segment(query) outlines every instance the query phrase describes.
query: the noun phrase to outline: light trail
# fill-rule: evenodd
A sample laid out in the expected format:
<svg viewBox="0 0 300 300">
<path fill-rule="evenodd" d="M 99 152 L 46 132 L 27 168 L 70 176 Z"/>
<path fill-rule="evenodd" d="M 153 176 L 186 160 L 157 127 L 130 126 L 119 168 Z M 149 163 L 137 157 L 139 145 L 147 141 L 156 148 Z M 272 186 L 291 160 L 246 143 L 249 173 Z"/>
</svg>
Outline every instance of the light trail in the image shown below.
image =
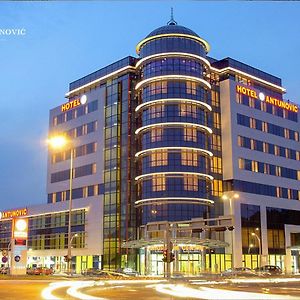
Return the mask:
<svg viewBox="0 0 300 300">
<path fill-rule="evenodd" d="M 272 300 L 296 300 L 300 298 L 291 296 L 286 295 L 270 294 L 248 292 L 238 291 L 234 291 L 222 289 L 218 289 L 203 287 L 196 289 L 190 288 L 183 285 L 167 284 L 156 284 L 156 291 L 165 294 L 176 297 L 185 298 L 192 298 L 210 300 L 218 300 L 222 299 L 226 300 L 239 299 L 243 300 L 247 299 L 250 300 L 263 300 L 267 299 Z"/>
<path fill-rule="evenodd" d="M 80 289 L 88 287 L 94 287 L 95 285 L 95 281 L 89 282 L 81 281 L 83 282 L 78 282 L 78 284 L 76 285 L 74 285 L 67 290 L 67 294 L 75 298 L 77 298 L 83 300 L 106 300 L 106 298 L 92 296 L 81 292 L 78 290 Z"/>
</svg>

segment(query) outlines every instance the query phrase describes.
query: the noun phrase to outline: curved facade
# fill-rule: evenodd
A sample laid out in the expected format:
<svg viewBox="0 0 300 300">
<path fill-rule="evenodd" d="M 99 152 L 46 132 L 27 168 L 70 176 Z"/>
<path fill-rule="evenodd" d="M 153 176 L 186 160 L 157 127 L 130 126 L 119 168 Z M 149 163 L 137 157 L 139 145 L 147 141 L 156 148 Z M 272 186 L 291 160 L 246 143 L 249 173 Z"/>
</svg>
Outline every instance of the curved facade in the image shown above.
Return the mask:
<svg viewBox="0 0 300 300">
<path fill-rule="evenodd" d="M 209 71 L 210 65 L 206 58 L 206 54 L 209 49 L 209 44 L 191 30 L 173 23 L 155 30 L 137 45 L 137 51 L 141 58 L 136 64 L 139 80 L 135 87 L 139 102 L 136 111 L 138 126 L 135 133 L 138 144 L 136 155 L 138 170 L 138 175 L 135 179 L 138 186 L 136 205 L 139 209 L 140 223 L 144 224 L 153 221 L 170 220 L 184 220 L 204 216 L 208 206 L 214 202 L 210 198 L 211 182 L 213 178 L 210 174 L 210 162 L 212 154 L 210 150 L 211 126 L 210 84 L 206 79 L 206 75 Z"/>
</svg>

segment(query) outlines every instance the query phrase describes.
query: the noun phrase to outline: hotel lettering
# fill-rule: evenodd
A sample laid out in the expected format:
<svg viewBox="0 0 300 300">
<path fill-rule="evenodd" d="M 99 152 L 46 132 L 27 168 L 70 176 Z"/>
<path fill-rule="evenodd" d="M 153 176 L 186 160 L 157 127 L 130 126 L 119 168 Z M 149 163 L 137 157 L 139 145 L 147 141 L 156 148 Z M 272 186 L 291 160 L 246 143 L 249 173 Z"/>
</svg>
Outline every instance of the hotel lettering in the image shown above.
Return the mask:
<svg viewBox="0 0 300 300">
<path fill-rule="evenodd" d="M 236 91 L 237 93 L 245 95 L 255 99 L 260 99 L 258 100 L 264 101 L 278 107 L 294 112 L 298 113 L 298 109 L 297 105 L 280 100 L 270 96 L 266 96 L 262 93 L 257 94 L 257 93 L 255 90 L 241 86 L 237 85 L 236 87 Z"/>
</svg>

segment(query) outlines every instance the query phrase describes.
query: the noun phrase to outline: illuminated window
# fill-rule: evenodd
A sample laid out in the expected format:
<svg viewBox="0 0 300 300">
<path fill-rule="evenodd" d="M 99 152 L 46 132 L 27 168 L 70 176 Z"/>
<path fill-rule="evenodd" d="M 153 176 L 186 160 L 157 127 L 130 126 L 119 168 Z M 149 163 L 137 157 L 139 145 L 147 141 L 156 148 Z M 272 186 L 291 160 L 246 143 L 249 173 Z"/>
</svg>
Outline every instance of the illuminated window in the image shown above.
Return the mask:
<svg viewBox="0 0 300 300">
<path fill-rule="evenodd" d="M 249 98 L 249 107 L 254 108 L 255 106 L 255 99 L 253 98 Z"/>
<path fill-rule="evenodd" d="M 212 134 L 212 149 L 215 150 L 221 150 L 221 137 L 220 135 Z"/>
<path fill-rule="evenodd" d="M 162 140 L 163 130 L 162 128 L 153 128 L 150 133 L 151 135 L 151 142 L 161 141 Z"/>
<path fill-rule="evenodd" d="M 212 172 L 220 174 L 222 173 L 222 159 L 220 157 L 214 156 L 211 161 L 211 172 Z"/>
<path fill-rule="evenodd" d="M 197 117 L 197 109 L 196 105 L 188 104 L 180 104 L 180 110 L 179 112 L 180 116 L 189 116 L 195 118 Z"/>
<path fill-rule="evenodd" d="M 166 182 L 165 175 L 153 175 L 152 180 L 152 191 L 161 191 L 166 190 Z"/>
<path fill-rule="evenodd" d="M 270 174 L 270 165 L 265 163 L 264 166 L 264 173 L 266 174 Z"/>
<path fill-rule="evenodd" d="M 197 142 L 197 130 L 196 128 L 184 127 L 184 140 L 186 141 L 190 141 Z"/>
<path fill-rule="evenodd" d="M 92 174 L 95 174 L 96 172 L 96 163 L 92 164 Z"/>
<path fill-rule="evenodd" d="M 221 127 L 220 118 L 220 114 L 215 112 L 213 114 L 213 123 L 214 127 L 220 129 Z"/>
<path fill-rule="evenodd" d="M 256 119 L 252 118 L 250 118 L 250 128 L 251 128 L 255 129 L 256 127 Z"/>
<path fill-rule="evenodd" d="M 163 117 L 164 115 L 165 110 L 163 109 L 165 108 L 164 105 L 154 105 L 156 106 L 152 106 L 149 108 L 149 112 L 150 118 L 154 118 Z"/>
<path fill-rule="evenodd" d="M 281 176 L 281 167 L 280 166 L 276 166 L 276 176 Z"/>
<path fill-rule="evenodd" d="M 58 123 L 58 119 L 56 115 L 53 119 L 53 126 L 56 126 Z"/>
<path fill-rule="evenodd" d="M 184 190 L 193 191 L 198 191 L 198 177 L 194 175 L 184 175 Z"/>
<path fill-rule="evenodd" d="M 196 95 L 196 84 L 195 82 L 187 81 L 186 84 L 186 93 Z"/>
<path fill-rule="evenodd" d="M 299 132 L 294 132 L 295 136 L 295 141 L 299 141 Z"/>
<path fill-rule="evenodd" d="M 262 131 L 264 132 L 268 132 L 268 123 L 263 121 L 262 124 Z"/>
<path fill-rule="evenodd" d="M 275 145 L 274 147 L 274 151 L 276 156 L 280 156 L 280 150 L 279 146 Z"/>
<path fill-rule="evenodd" d="M 195 166 L 199 165 L 198 164 L 198 157 L 197 152 L 193 151 L 182 150 L 181 153 L 181 161 L 182 165 Z"/>
<path fill-rule="evenodd" d="M 213 106 L 218 107 L 220 106 L 219 97 L 219 93 L 217 91 L 213 91 L 211 92 L 212 104 Z"/>
<path fill-rule="evenodd" d="M 258 172 L 258 162 L 256 161 L 252 161 L 252 171 L 254 172 Z"/>
<path fill-rule="evenodd" d="M 152 82 L 149 86 L 150 95 L 160 94 L 167 93 L 167 81 L 160 81 L 158 82 Z"/>
<path fill-rule="evenodd" d="M 290 138 L 290 134 L 288 133 L 290 133 L 289 129 L 285 128 L 284 129 L 284 137 L 288 139 Z"/>
<path fill-rule="evenodd" d="M 168 163 L 168 152 L 165 150 L 162 151 L 153 153 L 152 153 L 150 157 L 151 161 L 151 166 L 156 166 L 167 165 Z"/>
<path fill-rule="evenodd" d="M 213 196 L 217 196 L 217 197 L 222 195 L 223 191 L 222 182 L 222 180 L 215 180 L 217 179 L 213 180 L 212 185 L 212 194 Z"/>
<path fill-rule="evenodd" d="M 265 142 L 263 142 L 263 151 L 264 153 L 268 153 L 269 151 L 269 144 Z"/>
<path fill-rule="evenodd" d="M 245 169 L 245 163 L 244 159 L 240 158 L 238 160 L 239 169 Z"/>
</svg>

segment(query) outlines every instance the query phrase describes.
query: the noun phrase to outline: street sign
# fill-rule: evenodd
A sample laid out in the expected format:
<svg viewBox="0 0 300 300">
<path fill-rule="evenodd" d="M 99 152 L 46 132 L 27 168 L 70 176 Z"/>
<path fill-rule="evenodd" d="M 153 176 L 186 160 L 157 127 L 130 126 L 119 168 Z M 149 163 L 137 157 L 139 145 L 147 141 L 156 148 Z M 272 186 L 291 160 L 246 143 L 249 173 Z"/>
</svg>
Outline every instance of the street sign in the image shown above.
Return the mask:
<svg viewBox="0 0 300 300">
<path fill-rule="evenodd" d="M 2 259 L 2 263 L 6 263 L 8 261 L 8 257 L 7 256 L 3 256 Z"/>
<path fill-rule="evenodd" d="M 7 256 L 8 255 L 8 251 L 5 249 L 3 250 L 2 251 L 2 256 Z"/>
<path fill-rule="evenodd" d="M 18 254 L 17 256 L 14 257 L 14 260 L 17 262 L 19 262 L 21 258 Z"/>
</svg>

